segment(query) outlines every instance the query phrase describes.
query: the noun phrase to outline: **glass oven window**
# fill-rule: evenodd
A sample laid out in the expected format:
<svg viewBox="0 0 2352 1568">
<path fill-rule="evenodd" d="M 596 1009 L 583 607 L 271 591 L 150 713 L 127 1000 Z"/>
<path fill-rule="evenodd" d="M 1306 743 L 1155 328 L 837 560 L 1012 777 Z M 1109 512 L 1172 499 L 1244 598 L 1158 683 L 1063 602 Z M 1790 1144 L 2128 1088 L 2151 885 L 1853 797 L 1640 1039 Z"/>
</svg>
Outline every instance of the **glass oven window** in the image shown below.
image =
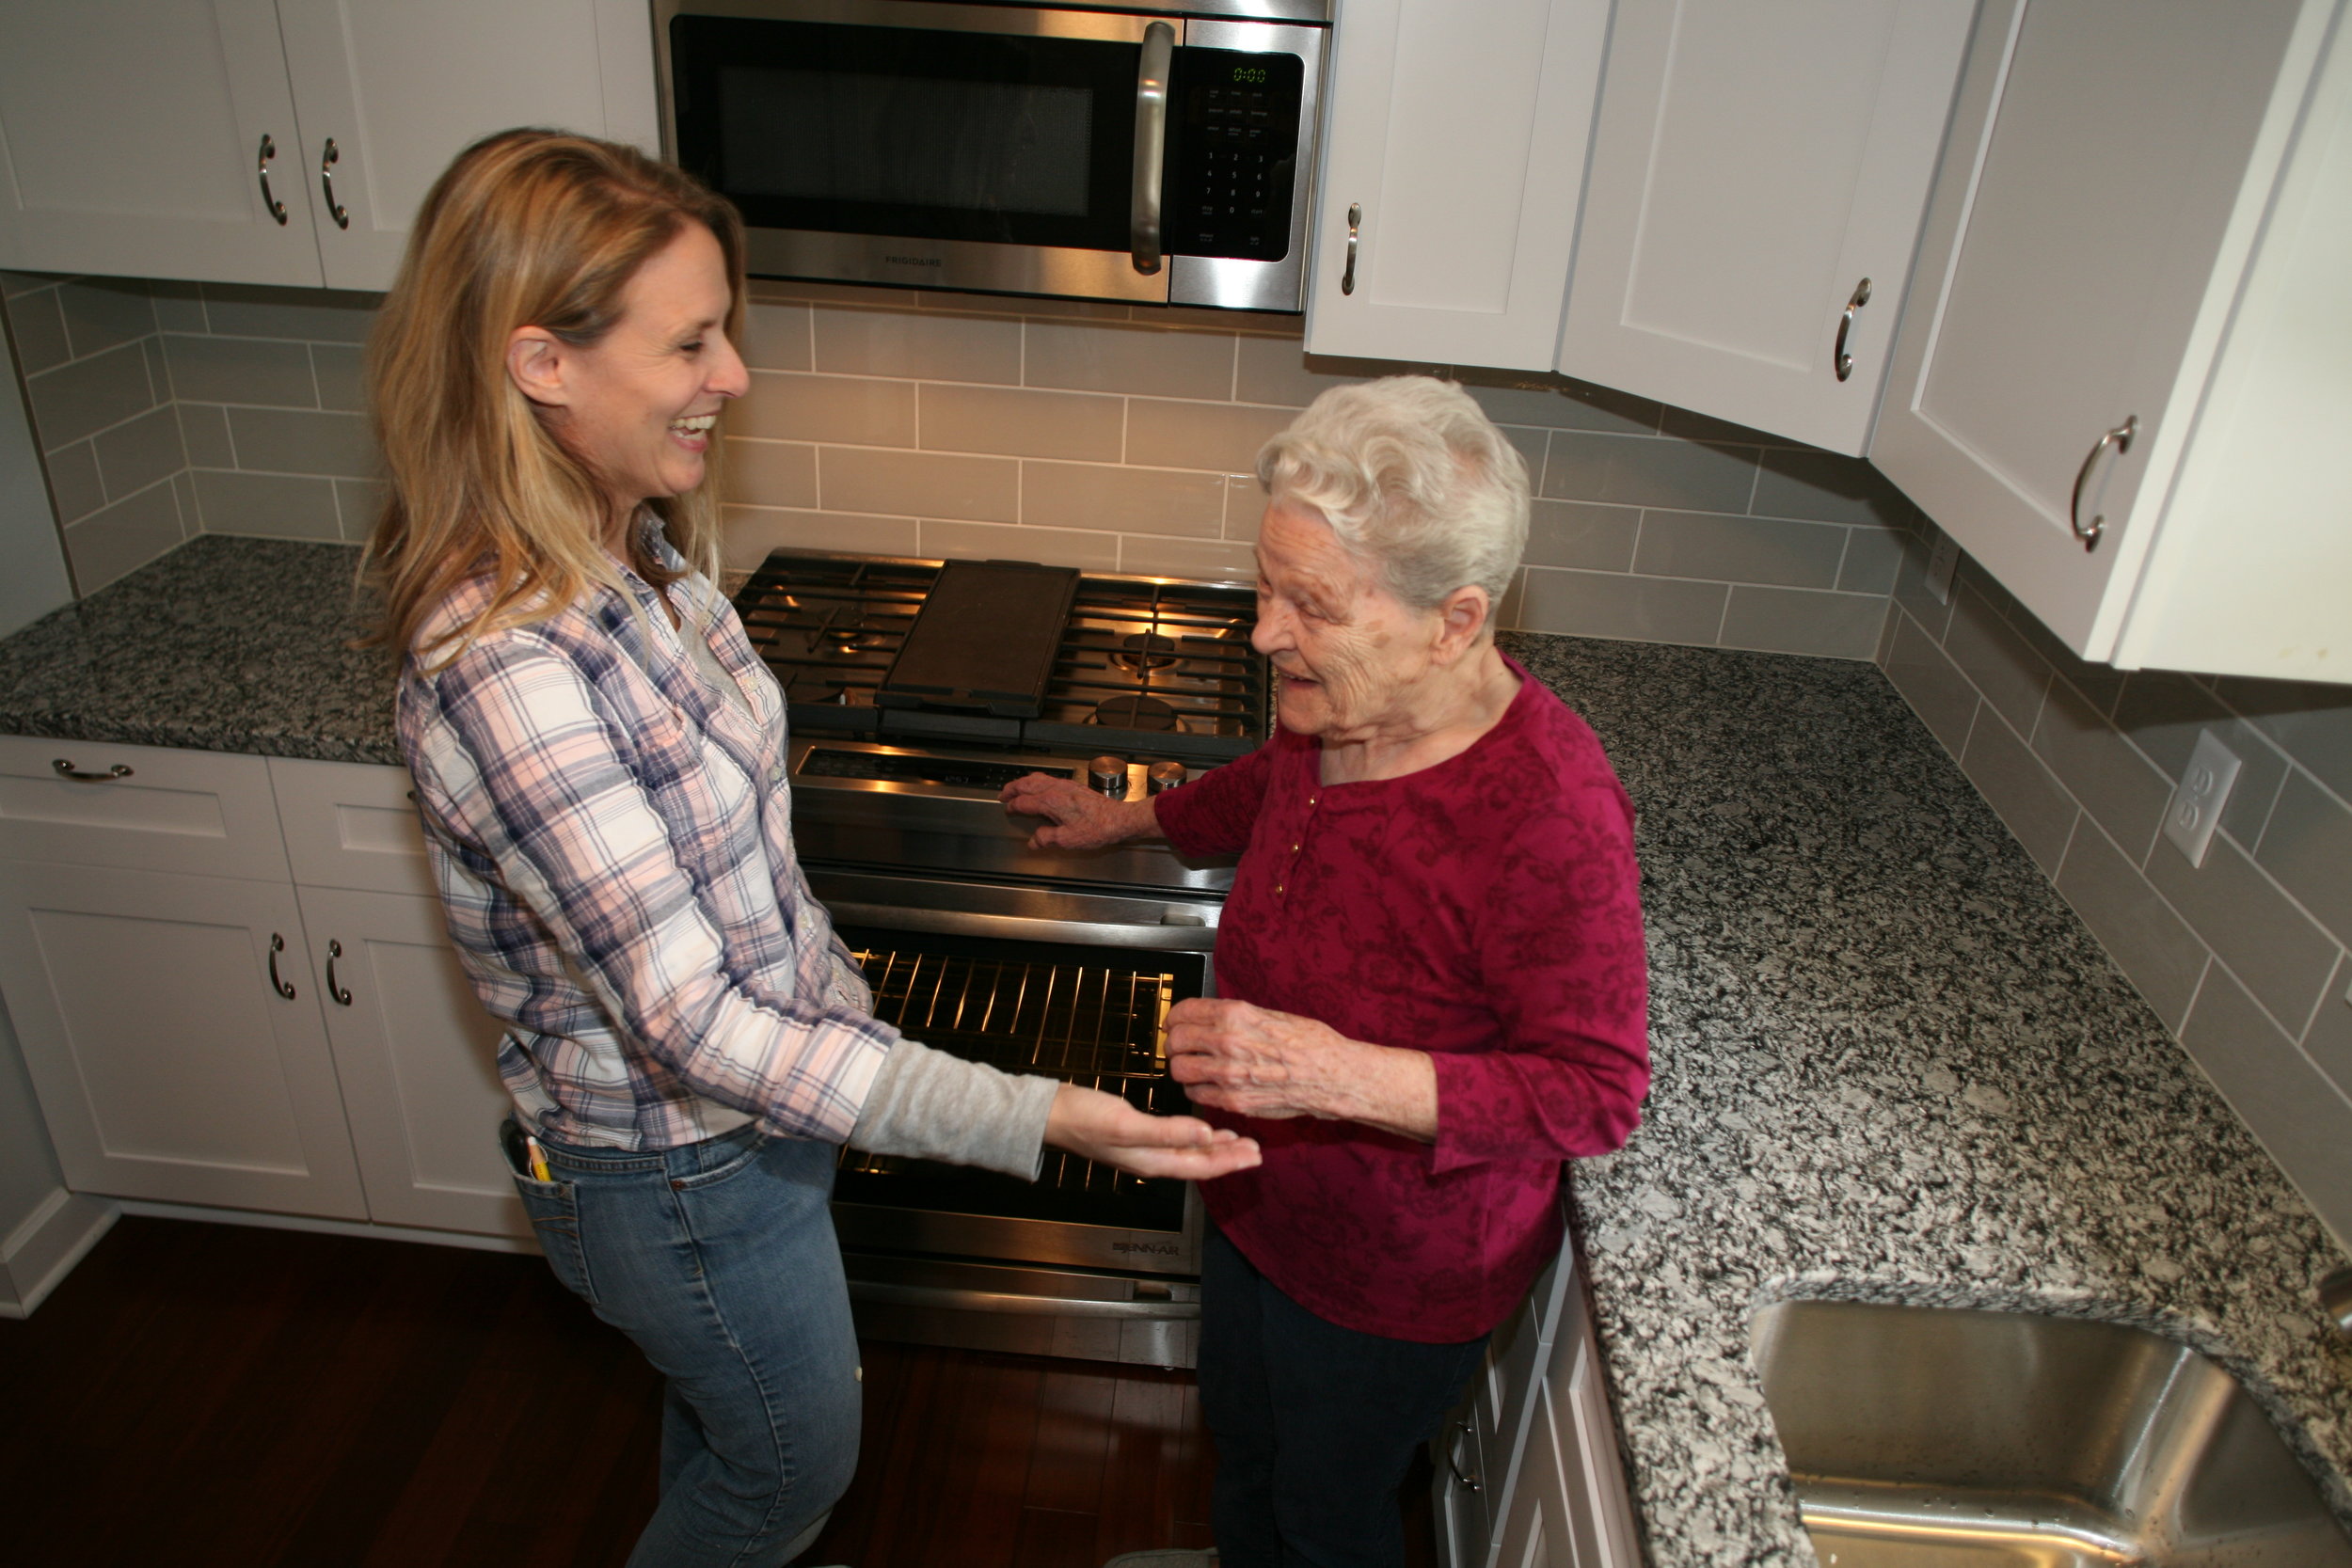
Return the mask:
<svg viewBox="0 0 2352 1568">
<path fill-rule="evenodd" d="M 1202 991 L 1206 961 L 1200 954 L 1013 942 L 844 927 L 840 930 L 874 991 L 875 1015 L 924 1044 L 1011 1071 L 1041 1073 L 1118 1094 L 1154 1114 L 1185 1114 L 1190 1104 L 1166 1069 L 1165 1020 L 1169 1007 Z M 1049 1148 L 1036 1183 L 955 1166 L 845 1150 L 836 1178 L 835 1201 L 1151 1229 L 1182 1229 L 1184 1190 L 1178 1180 L 1145 1180 Z"/>
</svg>

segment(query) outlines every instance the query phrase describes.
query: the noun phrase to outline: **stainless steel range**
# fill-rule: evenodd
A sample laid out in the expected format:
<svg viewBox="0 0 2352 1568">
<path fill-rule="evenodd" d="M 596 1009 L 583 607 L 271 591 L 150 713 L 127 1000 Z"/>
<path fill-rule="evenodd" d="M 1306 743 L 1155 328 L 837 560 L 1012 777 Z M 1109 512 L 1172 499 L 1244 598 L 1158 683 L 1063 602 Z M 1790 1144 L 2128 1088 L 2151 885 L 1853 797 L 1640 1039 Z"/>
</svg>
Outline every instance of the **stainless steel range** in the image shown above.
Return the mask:
<svg viewBox="0 0 2352 1568">
<path fill-rule="evenodd" d="M 1163 1020 L 1175 1002 L 1214 991 L 1211 952 L 1232 863 L 1193 863 L 1157 844 L 1075 854 L 1027 849 L 1035 821 L 1009 818 L 996 798 L 1004 784 L 1033 769 L 1056 772 L 1117 797 L 1154 793 L 1253 749 L 1269 731 L 1269 689 L 1263 660 L 1250 646 L 1255 594 L 1248 586 L 1096 575 L 1014 562 L 933 562 L 778 550 L 734 596 L 752 641 L 785 687 L 794 739 L 789 761 L 796 838 L 814 888 L 869 976 L 878 1015 L 936 1049 L 1106 1089 L 1157 1113 L 1187 1106 L 1166 1067 Z M 1186 1183 L 1141 1180 L 1051 1150 L 1038 1183 L 918 1161 L 845 1154 L 834 1207 L 863 1332 L 883 1338 L 1173 1366 L 1192 1365 L 1198 1317 L 1200 1203 Z"/>
</svg>

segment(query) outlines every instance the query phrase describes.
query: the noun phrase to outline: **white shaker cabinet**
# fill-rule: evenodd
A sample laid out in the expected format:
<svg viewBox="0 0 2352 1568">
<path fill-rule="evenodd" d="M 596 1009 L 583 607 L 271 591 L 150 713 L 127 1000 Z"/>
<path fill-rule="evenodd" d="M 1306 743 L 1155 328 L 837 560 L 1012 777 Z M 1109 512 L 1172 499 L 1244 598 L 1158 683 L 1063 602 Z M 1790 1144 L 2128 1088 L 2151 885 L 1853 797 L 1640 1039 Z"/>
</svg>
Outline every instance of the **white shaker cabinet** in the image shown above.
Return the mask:
<svg viewBox="0 0 2352 1568">
<path fill-rule="evenodd" d="M 1631 1508 L 1598 1367 L 1597 1342 L 1569 1243 L 1539 1277 L 1528 1298 L 1492 1336 L 1486 1363 L 1435 1445 L 1433 1496 L 1439 1560 L 1448 1568 L 1640 1568 Z"/>
<path fill-rule="evenodd" d="M 272 0 L 0 0 L 0 266 L 57 272 L 154 275 L 266 284 L 317 284 L 321 277 L 302 148 Z"/>
<path fill-rule="evenodd" d="M 1827 0 L 1796 8 L 1740 0 L 1617 0 L 1556 368 L 1565 374 L 1853 455 L 1864 450 L 1975 9 L 1974 0 Z"/>
<path fill-rule="evenodd" d="M 316 182 L 318 252 L 328 287 L 386 290 L 395 276 L 412 219 L 432 182 L 459 150 L 484 135 L 519 125 L 552 127 L 635 142 L 648 150 L 659 150 L 651 25 L 645 6 L 583 0 L 505 0 L 487 6 L 455 0 L 278 0 L 287 60 L 294 86 L 305 177 Z"/>
<path fill-rule="evenodd" d="M 629 0 L 504 0 L 489 6 L 421 0 L 0 0 L 0 266 L 51 271 L 380 290 L 390 285 L 413 214 L 430 182 L 464 145 L 488 132 L 530 123 L 658 146 L 650 13 Z"/>
<path fill-rule="evenodd" d="M 1345 0 L 1334 34 L 1305 342 L 1311 354 L 1549 370 L 1555 355 L 1595 91 L 1608 27 L 1609 0 Z"/>
<path fill-rule="evenodd" d="M 2228 6 L 2144 6 L 2127 0 L 1988 1 L 1972 44 L 1870 459 L 2071 647 L 2087 658 L 2262 676 L 2352 681 L 2352 532 L 2343 526 L 2343 497 L 2352 490 L 2352 322 L 2343 280 L 2352 276 L 2352 50 L 2343 0 L 2243 0 Z"/>
<path fill-rule="evenodd" d="M 494 1064 L 501 1028 L 479 1005 L 448 938 L 403 768 L 271 758 L 268 764 L 311 958 L 314 986 L 333 1052 L 371 1219 L 379 1224 L 495 1235 L 528 1236 L 530 1227 L 496 1143 L 495 1128 L 511 1107 Z"/>
</svg>

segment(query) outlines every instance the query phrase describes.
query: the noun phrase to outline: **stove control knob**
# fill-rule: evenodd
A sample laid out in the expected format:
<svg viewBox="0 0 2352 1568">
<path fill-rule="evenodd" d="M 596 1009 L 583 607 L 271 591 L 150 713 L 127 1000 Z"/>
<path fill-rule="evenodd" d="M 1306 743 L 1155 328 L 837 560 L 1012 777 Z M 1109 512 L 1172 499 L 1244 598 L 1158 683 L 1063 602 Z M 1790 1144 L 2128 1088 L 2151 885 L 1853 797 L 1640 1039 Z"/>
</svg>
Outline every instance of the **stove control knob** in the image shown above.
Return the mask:
<svg viewBox="0 0 2352 1568">
<path fill-rule="evenodd" d="M 1187 783 L 1188 771 L 1182 763 L 1164 761 L 1152 765 L 1147 775 L 1147 792 L 1153 795 Z"/>
<path fill-rule="evenodd" d="M 1122 758 L 1111 755 L 1103 755 L 1092 758 L 1088 768 L 1088 784 L 1092 790 L 1114 799 L 1123 797 L 1127 792 L 1127 762 Z"/>
</svg>

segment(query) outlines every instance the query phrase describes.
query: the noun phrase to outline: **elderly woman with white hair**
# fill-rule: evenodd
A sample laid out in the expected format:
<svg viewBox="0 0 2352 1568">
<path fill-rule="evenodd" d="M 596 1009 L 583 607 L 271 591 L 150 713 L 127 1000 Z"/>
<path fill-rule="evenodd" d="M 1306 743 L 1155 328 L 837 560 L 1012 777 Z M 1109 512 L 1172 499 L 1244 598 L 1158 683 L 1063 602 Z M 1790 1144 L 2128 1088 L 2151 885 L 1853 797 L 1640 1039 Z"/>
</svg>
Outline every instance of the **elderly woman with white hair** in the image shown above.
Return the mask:
<svg viewBox="0 0 2352 1568">
<path fill-rule="evenodd" d="M 1629 801 L 1587 725 L 1494 644 L 1495 609 L 1523 553 L 1529 507 L 1525 462 L 1461 388 L 1426 377 L 1398 377 L 1328 390 L 1261 451 L 1257 472 L 1268 497 L 1257 547 L 1259 615 L 1254 640 L 1279 678 L 1279 732 L 1254 753 L 1150 800 L 1112 801 L 1068 782 L 1031 774 L 1005 790 L 1009 810 L 1050 818 L 1033 843 L 1079 849 L 1157 833 L 1186 853 L 1241 853 L 1216 947 L 1218 998 L 1181 1003 L 1168 1020 L 1171 1070 L 1210 1119 L 1249 1131 L 1265 1151 L 1262 1166 L 1202 1188 L 1214 1227 L 1204 1255 L 1200 1391 L 1218 1456 L 1213 1524 L 1224 1568 L 1403 1563 L 1397 1492 L 1415 1446 L 1432 1433 L 1477 1369 L 1486 1342 L 1561 1243 L 1556 1196 L 1564 1161 L 1622 1147 L 1647 1086 L 1646 976 Z M 1119 1560 L 1207 1561 L 1205 1555 L 1165 1551 Z"/>
</svg>

